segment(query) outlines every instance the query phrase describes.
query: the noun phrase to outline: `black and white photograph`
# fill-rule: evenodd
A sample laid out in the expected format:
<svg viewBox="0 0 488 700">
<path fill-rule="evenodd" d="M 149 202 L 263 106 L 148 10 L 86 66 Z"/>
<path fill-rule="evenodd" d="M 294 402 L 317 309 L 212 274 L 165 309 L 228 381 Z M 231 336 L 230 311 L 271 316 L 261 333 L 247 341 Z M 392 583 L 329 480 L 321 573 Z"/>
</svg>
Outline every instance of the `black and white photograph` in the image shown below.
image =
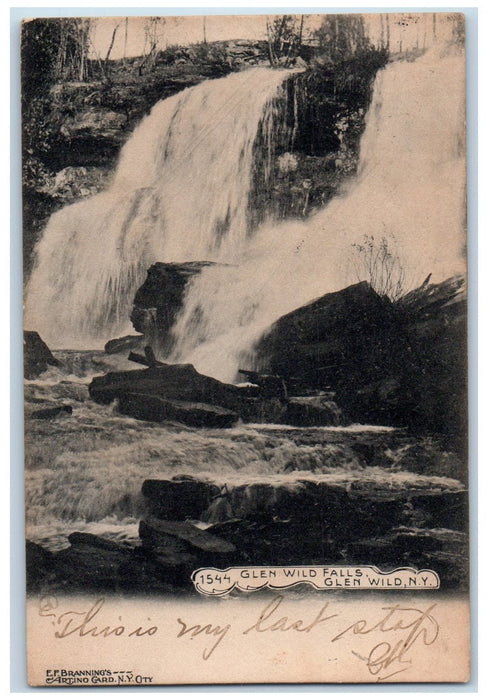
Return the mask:
<svg viewBox="0 0 488 700">
<path fill-rule="evenodd" d="M 30 685 L 54 687 L 215 683 L 462 682 L 469 681 L 469 601 L 465 17 L 460 12 L 301 14 L 41 17 L 23 20 L 21 31 L 22 144 L 22 207 L 24 303 L 25 492 L 28 677 Z"/>
</svg>

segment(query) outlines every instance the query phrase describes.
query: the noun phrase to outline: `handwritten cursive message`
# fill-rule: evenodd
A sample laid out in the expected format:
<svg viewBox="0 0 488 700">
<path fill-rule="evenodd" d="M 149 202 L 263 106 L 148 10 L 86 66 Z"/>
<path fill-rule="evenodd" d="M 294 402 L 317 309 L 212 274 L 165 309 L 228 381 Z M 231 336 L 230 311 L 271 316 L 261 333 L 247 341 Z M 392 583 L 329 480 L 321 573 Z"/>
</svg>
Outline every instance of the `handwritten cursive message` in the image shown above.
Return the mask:
<svg viewBox="0 0 488 700">
<path fill-rule="evenodd" d="M 350 614 L 343 613 L 340 602 L 329 601 L 305 608 L 300 616 L 287 610 L 288 604 L 283 595 L 276 595 L 248 619 L 204 619 L 204 612 L 197 615 L 193 606 L 191 616 L 183 613 L 156 625 L 149 617 L 139 624 L 126 624 L 120 615 L 117 620 L 107 619 L 104 609 L 105 599 L 100 597 L 82 609 L 61 609 L 55 596 L 45 596 L 40 599 L 38 614 L 50 622 L 54 629 L 54 638 L 61 640 L 71 637 L 94 638 L 101 640 L 123 637 L 127 640 L 161 635 L 175 639 L 179 643 L 192 643 L 191 648 L 206 662 L 214 659 L 232 637 L 233 644 L 269 635 L 278 640 L 281 648 L 291 644 L 296 636 L 320 634 L 320 644 L 325 640 L 330 652 L 338 647 L 355 658 L 377 682 L 386 681 L 411 669 L 417 656 L 436 643 L 440 633 L 440 626 L 434 614 L 436 604 L 412 606 L 398 604 L 383 606 L 364 617 L 350 619 Z"/>
<path fill-rule="evenodd" d="M 54 596 L 43 596 L 40 601 L 39 608 L 39 615 L 46 618 L 50 618 L 52 625 L 56 628 L 54 634 L 56 638 L 61 639 L 72 636 L 105 638 L 110 637 L 131 637 L 152 636 L 157 633 L 158 629 L 157 625 L 139 625 L 135 627 L 126 627 L 119 616 L 118 622 L 109 624 L 100 621 L 100 614 L 105 603 L 105 597 L 99 598 L 85 610 L 74 610 L 58 611 L 58 599 Z"/>
</svg>

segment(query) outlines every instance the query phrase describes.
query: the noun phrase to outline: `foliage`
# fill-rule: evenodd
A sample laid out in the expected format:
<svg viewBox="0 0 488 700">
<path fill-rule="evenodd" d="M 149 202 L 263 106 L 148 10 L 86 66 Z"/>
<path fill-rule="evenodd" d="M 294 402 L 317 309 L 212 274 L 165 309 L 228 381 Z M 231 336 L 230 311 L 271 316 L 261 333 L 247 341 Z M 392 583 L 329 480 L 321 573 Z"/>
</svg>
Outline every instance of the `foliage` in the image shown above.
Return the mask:
<svg viewBox="0 0 488 700">
<path fill-rule="evenodd" d="M 23 93 L 26 100 L 34 93 L 42 92 L 52 84 L 64 80 L 85 80 L 88 72 L 89 37 L 91 20 L 86 18 L 49 18 L 47 19 L 35 19 L 24 23 L 22 27 L 21 43 L 22 57 L 22 79 Z"/>
<path fill-rule="evenodd" d="M 334 63 L 338 63 L 369 51 L 372 47 L 371 43 L 366 34 L 364 19 L 361 15 L 347 14 L 339 14 L 335 15 L 326 15 L 320 27 L 315 33 L 315 38 L 318 43 L 319 54 Z"/>
<path fill-rule="evenodd" d="M 352 262 L 358 281 L 366 280 L 379 295 L 388 297 L 391 301 L 395 302 L 405 294 L 405 269 L 400 258 L 397 253 L 393 251 L 394 237 L 390 236 L 390 242 L 385 235 L 378 240 L 372 235 L 365 235 L 362 243 L 353 244 Z"/>
<path fill-rule="evenodd" d="M 268 55 L 270 63 L 273 67 L 278 66 L 287 67 L 291 65 L 298 55 L 302 46 L 303 36 L 303 27 L 305 15 L 298 16 L 294 15 L 282 15 L 274 18 L 273 20 L 267 19 L 267 23 Z"/>
<path fill-rule="evenodd" d="M 465 22 L 464 15 L 460 13 L 452 14 L 452 36 L 454 44 L 460 47 L 464 47 L 465 43 Z"/>
<path fill-rule="evenodd" d="M 190 47 L 190 61 L 196 65 L 201 65 L 205 66 L 210 76 L 215 78 L 224 76 L 232 71 L 232 66 L 226 50 L 223 45 L 213 44 L 203 42 Z"/>
<path fill-rule="evenodd" d="M 158 63 L 161 63 L 163 65 L 173 65 L 179 61 L 184 62 L 189 59 L 189 55 L 187 49 L 177 44 L 171 44 L 158 54 Z"/>
<path fill-rule="evenodd" d="M 166 21 L 164 17 L 151 17 L 146 20 L 144 28 L 145 41 L 144 44 L 143 57 L 138 67 L 138 72 L 140 76 L 145 72 L 151 72 L 154 67 L 157 57 L 160 52 L 159 45 L 164 35 L 164 28 Z"/>
<path fill-rule="evenodd" d="M 318 45 L 315 63 L 316 68 L 322 67 L 326 74 L 333 73 L 334 89 L 334 94 L 352 92 L 363 95 L 368 91 L 378 70 L 386 65 L 389 57 L 388 47 L 376 47 L 370 40 L 366 33 L 364 19 L 361 15 L 346 14 L 342 15 L 325 15 L 321 27 L 313 34 Z"/>
</svg>

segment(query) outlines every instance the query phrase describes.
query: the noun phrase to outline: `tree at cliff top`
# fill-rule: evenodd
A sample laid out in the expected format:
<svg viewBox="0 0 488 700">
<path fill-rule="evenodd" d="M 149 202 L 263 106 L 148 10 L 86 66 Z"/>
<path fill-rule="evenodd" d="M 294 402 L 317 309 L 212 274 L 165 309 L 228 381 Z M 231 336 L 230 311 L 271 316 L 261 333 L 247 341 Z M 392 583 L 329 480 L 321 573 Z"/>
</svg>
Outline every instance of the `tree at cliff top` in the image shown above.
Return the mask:
<svg viewBox="0 0 488 700">
<path fill-rule="evenodd" d="M 52 86 L 61 81 L 82 81 L 88 78 L 90 66 L 88 59 L 89 47 L 90 19 L 84 18 L 33 19 L 22 24 L 21 45 L 22 68 L 21 72 L 23 125 L 22 141 L 24 170 L 23 175 L 24 184 L 28 185 L 32 182 L 38 184 L 44 155 L 50 150 L 52 133 L 55 129 L 61 115 L 56 115 L 56 107 L 50 93 Z"/>
<path fill-rule="evenodd" d="M 22 79 L 23 97 L 26 99 L 46 89 L 52 84 L 62 80 L 84 80 L 88 75 L 89 33 L 91 20 L 87 18 L 50 18 L 48 19 L 35 19 L 24 23 L 22 27 L 21 43 L 22 61 Z"/>
<path fill-rule="evenodd" d="M 372 50 L 373 46 L 366 34 L 364 19 L 361 15 L 342 14 L 344 15 L 326 15 L 319 29 L 315 33 L 315 38 L 318 43 L 319 55 L 335 64 L 343 61 Z"/>
<path fill-rule="evenodd" d="M 290 66 L 298 55 L 302 46 L 304 21 L 305 15 L 298 16 L 294 15 L 281 15 L 272 19 L 268 18 L 266 22 L 268 49 L 268 57 L 271 66 L 276 67 L 277 66 L 286 67 Z"/>
</svg>

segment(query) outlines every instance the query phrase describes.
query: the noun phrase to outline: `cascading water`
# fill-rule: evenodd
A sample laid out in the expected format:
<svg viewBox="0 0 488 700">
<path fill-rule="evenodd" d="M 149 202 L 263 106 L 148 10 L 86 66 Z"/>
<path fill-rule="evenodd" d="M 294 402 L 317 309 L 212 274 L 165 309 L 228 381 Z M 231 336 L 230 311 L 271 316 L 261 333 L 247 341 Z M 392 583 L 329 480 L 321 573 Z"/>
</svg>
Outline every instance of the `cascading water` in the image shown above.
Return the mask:
<svg viewBox="0 0 488 700">
<path fill-rule="evenodd" d="M 362 144 L 359 174 L 344 193 L 308 220 L 265 225 L 249 236 L 249 214 L 253 153 L 257 146 L 269 150 L 261 159 L 271 172 L 279 110 L 274 111 L 287 72 L 256 69 L 199 85 L 157 105 L 126 145 L 109 190 L 54 214 L 39 246 L 37 264 L 27 290 L 26 325 L 36 329 L 51 346 L 93 346 L 122 331 L 128 321 L 134 295 L 150 263 L 213 259 L 234 265 L 208 268 L 188 286 L 184 307 L 173 331 L 176 343 L 172 359 L 193 362 L 200 371 L 232 381 L 242 358 L 278 317 L 320 295 L 351 282 L 348 258 L 352 243 L 360 242 L 363 235 L 394 235 L 413 284 L 430 272 L 439 279 L 465 268 L 460 246 L 464 233 L 463 92 L 463 61 L 454 55 L 441 58 L 430 53 L 414 63 L 395 63 L 379 74 Z M 359 536 L 342 506 L 350 491 L 371 526 L 386 510 L 377 493 L 398 499 L 398 517 L 387 513 L 388 526 L 407 523 L 418 534 L 440 532 L 459 548 L 459 532 L 428 529 L 429 513 L 413 507 L 408 494 L 442 495 L 434 507 L 441 513 L 450 511 L 443 501 L 464 488 L 457 478 L 460 460 L 432 438 L 418 439 L 388 428 L 365 426 L 308 429 L 265 425 L 242 425 L 229 430 L 208 430 L 146 423 L 119 414 L 115 406 L 102 406 L 89 400 L 87 384 L 92 375 L 121 367 L 121 358 L 93 351 L 56 353 L 63 365 L 26 384 L 26 521 L 28 538 L 54 551 L 68 546 L 67 534 L 80 530 L 138 545 L 138 522 L 146 514 L 140 488 L 145 479 L 209 480 L 226 494 L 199 516 L 207 522 L 238 518 L 253 520 L 284 502 L 292 506 L 284 519 L 273 524 L 272 536 L 283 541 L 283 528 L 303 507 L 305 492 L 314 510 L 326 505 L 317 522 L 345 530 L 338 541 Z M 48 422 L 36 419 L 32 412 L 68 401 L 74 412 Z M 332 488 L 330 504 L 326 498 L 314 487 L 320 484 Z M 257 528 L 255 545 L 269 537 Z M 334 539 L 328 531 L 320 546 Z"/>
<path fill-rule="evenodd" d="M 35 328 L 51 346 L 64 348 L 97 347 L 109 337 L 123 332 L 128 325 L 134 294 L 144 279 L 148 266 L 156 261 L 219 260 L 239 262 L 248 234 L 248 203 L 253 163 L 253 148 L 258 131 L 264 140 L 263 147 L 270 149 L 276 128 L 274 102 L 280 93 L 281 85 L 290 72 L 255 68 L 217 80 L 205 82 L 158 103 L 147 118 L 143 120 L 123 149 L 118 167 L 109 189 L 89 199 L 67 207 L 53 215 L 37 248 L 37 262 L 27 289 L 25 319 L 26 327 Z"/>
<path fill-rule="evenodd" d="M 368 235 L 392 237 L 412 287 L 431 273 L 438 280 L 465 270 L 461 246 L 464 238 L 464 105 L 462 56 L 432 50 L 414 62 L 395 62 L 378 74 L 361 146 L 359 173 L 348 189 L 308 220 L 263 225 L 249 237 L 248 207 L 257 134 L 270 152 L 278 127 L 274 102 L 289 72 L 259 68 L 204 83 L 157 104 L 124 147 L 111 187 L 95 197 L 63 209 L 52 217 L 37 250 L 37 263 L 27 289 L 26 326 L 35 328 L 52 347 L 97 347 L 109 337 L 129 330 L 129 318 L 134 294 L 151 263 L 208 260 L 232 263 L 233 267 L 208 267 L 187 289 L 186 302 L 173 331 L 175 342 L 170 360 L 192 362 L 199 371 L 232 382 L 242 357 L 249 359 L 254 344 L 278 317 L 315 298 L 356 281 L 350 268 L 351 246 Z"/>
<path fill-rule="evenodd" d="M 176 341 L 171 360 L 190 362 L 201 372 L 226 381 L 234 381 L 241 362 L 252 363 L 252 346 L 279 317 L 324 294 L 358 281 L 353 275 L 351 261 L 352 245 L 361 243 L 365 236 L 385 237 L 402 262 L 410 289 L 419 284 L 432 272 L 432 281 L 440 281 L 454 274 L 466 272 L 463 248 L 465 225 L 464 103 L 464 63 L 461 56 L 432 50 L 414 62 L 395 62 L 378 74 L 361 146 L 359 172 L 347 191 L 307 221 L 290 221 L 277 225 L 263 225 L 247 243 L 237 268 L 208 268 L 188 287 L 185 305 L 173 330 Z"/>
</svg>

